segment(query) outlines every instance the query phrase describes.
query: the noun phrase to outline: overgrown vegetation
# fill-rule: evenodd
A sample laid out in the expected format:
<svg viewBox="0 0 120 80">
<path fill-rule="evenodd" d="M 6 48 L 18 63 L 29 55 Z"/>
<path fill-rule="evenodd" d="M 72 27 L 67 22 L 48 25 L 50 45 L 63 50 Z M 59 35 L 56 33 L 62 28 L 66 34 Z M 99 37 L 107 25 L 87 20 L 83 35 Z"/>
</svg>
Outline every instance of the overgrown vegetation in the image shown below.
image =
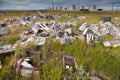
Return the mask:
<svg viewBox="0 0 120 80">
<path fill-rule="evenodd" d="M 24 47 L 20 47 L 19 45 L 14 55 L 9 55 L 5 57 L 0 56 L 0 60 L 2 60 L 2 65 L 3 67 L 0 73 L 0 80 L 10 80 L 11 77 L 14 80 L 60 80 L 60 79 L 64 74 L 64 70 L 62 67 L 62 57 L 63 55 L 67 55 L 74 56 L 76 59 L 79 66 L 82 65 L 83 65 L 86 70 L 91 73 L 94 71 L 95 71 L 109 77 L 110 80 L 120 80 L 120 52 L 119 54 L 120 47 L 114 48 L 104 48 L 101 42 L 100 42 L 96 45 L 86 45 L 84 41 L 79 40 L 79 39 L 72 44 L 65 45 L 61 45 L 58 43 L 51 43 L 51 38 L 48 38 L 47 42 L 44 46 L 36 47 L 31 43 Z M 27 50 L 40 50 L 38 49 L 42 49 L 43 56 L 44 62 L 42 66 L 43 67 L 39 67 L 40 63 L 37 56 L 36 57 L 34 61 L 34 65 L 35 63 L 38 67 L 41 75 L 36 78 L 37 77 L 29 78 L 25 78 L 17 75 L 13 73 L 11 74 L 10 69 L 11 71 L 11 66 L 17 57 L 19 57 L 19 54 L 26 51 Z M 73 29 L 77 30 L 81 23 L 88 21 L 86 22 L 91 22 L 95 23 L 99 22 L 100 17 L 105 16 L 110 16 L 113 18 L 118 17 L 120 16 L 120 12 L 87 12 L 89 13 L 84 12 L 80 12 L 76 11 L 77 12 L 56 11 L 55 14 L 60 14 L 58 15 L 67 14 L 73 14 L 77 16 L 85 16 L 88 18 L 83 20 L 78 21 L 77 26 Z M 0 20 L 1 19 L 7 18 L 12 16 L 17 17 L 21 16 L 25 14 L 32 13 L 36 13 L 36 11 L 21 11 L 20 10 L 19 15 L 17 11 L 12 11 L 14 12 L 8 12 L 6 15 L 6 17 L 0 16 Z M 16 42 L 19 38 L 19 35 L 15 33 L 12 33 L 12 35 L 8 35 L 7 38 L 7 43 L 12 44 Z M 76 73 L 70 76 L 70 80 L 74 80 L 72 79 L 78 76 L 77 74 L 79 73 Z M 63 17 L 60 19 L 56 21 L 65 21 L 70 19 Z M 50 11 L 48 12 L 44 11 L 40 13 L 54 14 L 54 13 Z M 120 21 L 114 20 L 112 21 L 118 24 L 120 24 Z M 103 39 L 109 39 L 109 37 L 105 38 Z M 26 30 L 26 29 L 27 28 L 23 29 Z M 43 21 L 45 20 L 40 20 Z M 38 60 L 38 64 L 37 62 Z"/>
</svg>

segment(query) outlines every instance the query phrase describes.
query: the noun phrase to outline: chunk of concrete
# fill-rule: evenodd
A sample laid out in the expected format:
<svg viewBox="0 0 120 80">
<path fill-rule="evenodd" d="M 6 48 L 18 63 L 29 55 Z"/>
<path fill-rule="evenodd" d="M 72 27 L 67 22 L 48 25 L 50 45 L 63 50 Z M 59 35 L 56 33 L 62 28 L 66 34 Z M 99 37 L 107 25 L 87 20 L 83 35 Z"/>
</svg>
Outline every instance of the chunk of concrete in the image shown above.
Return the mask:
<svg viewBox="0 0 120 80">
<path fill-rule="evenodd" d="M 72 28 L 67 28 L 69 29 L 65 29 L 65 33 L 66 32 L 71 35 L 72 33 Z"/>
<path fill-rule="evenodd" d="M 37 37 L 35 38 L 36 42 L 35 40 L 35 45 L 40 46 L 45 44 L 46 42 L 46 38 L 44 37 Z"/>
<path fill-rule="evenodd" d="M 88 24 L 87 23 L 83 23 L 79 28 L 80 31 L 84 31 L 87 26 L 88 28 Z"/>
<path fill-rule="evenodd" d="M 78 69 L 78 65 L 75 58 L 71 56 L 68 56 L 64 55 L 63 58 L 63 68 L 68 68 L 72 67 L 74 69 Z"/>
<path fill-rule="evenodd" d="M 113 48 L 114 47 L 119 47 L 120 45 L 120 41 L 118 40 L 114 40 L 116 41 L 110 41 L 110 42 Z"/>
<path fill-rule="evenodd" d="M 11 33 L 10 32 L 8 28 L 0 28 L 0 35 L 3 35 Z"/>
<path fill-rule="evenodd" d="M 106 47 L 111 47 L 113 45 L 109 42 L 111 41 L 107 41 L 103 42 L 103 45 Z"/>
</svg>

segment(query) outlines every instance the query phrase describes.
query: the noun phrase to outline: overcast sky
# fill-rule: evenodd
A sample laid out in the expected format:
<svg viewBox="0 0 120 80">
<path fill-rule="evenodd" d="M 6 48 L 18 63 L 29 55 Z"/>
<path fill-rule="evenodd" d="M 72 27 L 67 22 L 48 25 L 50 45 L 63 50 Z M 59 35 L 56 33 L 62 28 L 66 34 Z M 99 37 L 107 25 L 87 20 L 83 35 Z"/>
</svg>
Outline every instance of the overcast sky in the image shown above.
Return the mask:
<svg viewBox="0 0 120 80">
<path fill-rule="evenodd" d="M 50 7 L 53 1 L 55 4 L 55 6 L 60 7 L 60 6 L 65 7 L 67 7 L 68 4 L 75 4 L 78 6 L 76 7 L 83 6 L 88 7 L 90 3 L 91 4 L 96 4 L 98 8 L 111 9 L 112 4 L 114 3 L 114 8 L 116 9 L 120 9 L 120 0 L 0 0 L 0 9 L 16 9 L 20 10 L 29 9 L 48 9 L 48 7 Z"/>
</svg>

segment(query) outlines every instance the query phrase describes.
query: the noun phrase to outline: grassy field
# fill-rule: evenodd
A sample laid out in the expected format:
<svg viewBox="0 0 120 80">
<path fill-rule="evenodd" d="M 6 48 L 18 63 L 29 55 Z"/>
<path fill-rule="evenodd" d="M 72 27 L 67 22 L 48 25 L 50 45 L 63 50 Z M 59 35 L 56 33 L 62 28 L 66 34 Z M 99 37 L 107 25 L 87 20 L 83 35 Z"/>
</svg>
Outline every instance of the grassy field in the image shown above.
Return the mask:
<svg viewBox="0 0 120 80">
<path fill-rule="evenodd" d="M 102 74 L 108 78 L 108 80 L 120 80 L 120 55 L 119 50 L 120 52 L 120 47 L 114 48 L 107 48 L 103 47 L 102 42 L 102 41 L 96 44 L 98 45 L 86 45 L 86 43 L 85 42 L 78 39 L 72 44 L 64 45 L 60 45 L 60 44 L 56 42 L 51 44 L 51 38 L 49 38 L 44 46 L 39 47 L 35 47 L 31 44 L 27 46 L 22 48 L 18 48 L 14 55 L 4 56 L 0 56 L 0 61 L 2 58 L 3 64 L 3 68 L 0 73 L 0 80 L 10 80 L 11 76 L 13 80 L 60 80 L 61 76 L 63 75 L 64 71 L 62 67 L 62 57 L 63 55 L 67 55 L 74 56 L 76 59 L 79 66 L 82 65 L 83 65 L 86 70 L 91 73 L 95 71 Z M 11 74 L 10 70 L 11 66 L 14 61 L 18 56 L 18 54 L 25 51 L 31 49 L 38 49 L 36 50 L 42 49 L 44 60 L 46 61 L 43 65 L 42 70 L 42 76 L 36 78 L 35 76 L 32 78 L 27 78 L 21 77 L 13 73 Z M 112 21 L 117 24 L 118 24 L 120 28 L 120 19 L 119 20 L 115 20 L 114 18 L 118 17 L 120 18 L 120 14 L 119 10 L 118 12 L 105 12 L 107 11 L 101 12 L 89 12 L 71 11 L 40 11 L 40 12 L 45 14 L 49 14 L 56 15 L 54 14 L 60 15 L 69 14 L 73 14 L 74 16 L 73 20 L 72 18 L 62 17 L 56 20 L 56 21 L 61 22 L 73 21 L 79 16 L 86 16 L 87 18 L 83 20 L 79 20 L 77 23 L 77 26 L 74 27 L 76 31 L 78 29 L 81 24 L 85 22 L 92 23 L 99 23 L 100 17 L 107 16 L 108 16 L 112 17 Z M 17 17 L 18 17 L 22 16 L 26 14 L 30 14 L 37 13 L 37 11 L 9 11 L 4 13 L 7 13 L 5 14 L 1 14 L 0 16 L 0 20 L 2 20 L 6 18 Z M 19 34 L 20 33 L 28 28 L 29 27 L 23 28 L 26 26 L 22 26 L 24 27 L 20 29 L 20 31 L 17 35 L 15 32 L 13 32 L 5 37 L 8 37 L 6 38 L 8 43 L 12 44 L 19 39 Z M 73 75 L 71 76 L 70 80 L 74 80 L 72 77 L 76 77 L 78 75 Z M 36 65 L 40 68 L 39 66 L 40 62 L 38 60 L 38 62 Z M 44 20 L 39 20 L 42 21 L 46 21 Z M 36 59 L 37 61 L 37 56 Z"/>
</svg>

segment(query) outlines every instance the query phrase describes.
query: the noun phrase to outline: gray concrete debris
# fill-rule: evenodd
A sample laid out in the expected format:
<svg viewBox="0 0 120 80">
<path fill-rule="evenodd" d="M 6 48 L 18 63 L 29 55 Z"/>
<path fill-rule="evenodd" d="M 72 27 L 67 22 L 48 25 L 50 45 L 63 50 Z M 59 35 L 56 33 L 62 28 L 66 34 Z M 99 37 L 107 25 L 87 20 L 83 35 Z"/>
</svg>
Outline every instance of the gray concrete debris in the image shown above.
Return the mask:
<svg viewBox="0 0 120 80">
<path fill-rule="evenodd" d="M 0 49 L 0 54 L 5 54 L 14 52 L 16 49 L 16 48 L 11 45 L 3 45 L 5 46 L 1 46 Z"/>
<path fill-rule="evenodd" d="M 37 46 L 40 46 L 45 44 L 46 42 L 46 38 L 44 37 L 36 37 L 35 40 L 36 40 L 35 43 Z"/>
<path fill-rule="evenodd" d="M 36 23 L 32 28 L 32 30 L 34 34 L 38 34 L 44 31 L 50 32 L 51 29 L 44 24 L 42 23 Z"/>
<path fill-rule="evenodd" d="M 119 47 L 120 45 L 120 41 L 119 40 L 115 40 L 113 41 L 107 41 L 103 42 L 103 45 L 106 47 Z"/>
<path fill-rule="evenodd" d="M 84 31 L 87 26 L 88 28 L 88 23 L 83 23 L 79 28 L 80 31 Z"/>
<path fill-rule="evenodd" d="M 111 47 L 112 46 L 110 42 L 109 41 L 105 41 L 104 43 L 103 41 L 103 45 L 106 47 Z"/>
<path fill-rule="evenodd" d="M 56 36 L 61 37 L 63 37 L 64 33 L 62 30 L 58 30 L 57 32 L 56 30 Z"/>
<path fill-rule="evenodd" d="M 31 63 L 31 58 L 27 57 L 26 58 L 22 59 L 24 58 L 21 58 L 14 63 L 13 65 L 13 69 L 14 69 L 16 73 L 20 73 L 20 75 L 26 77 L 31 77 L 35 72 L 35 75 L 39 75 L 39 71 L 37 71 L 33 65 Z"/>
<path fill-rule="evenodd" d="M 114 47 L 119 47 L 120 45 L 120 41 L 118 40 L 114 40 L 116 41 L 110 41 L 110 42 L 113 48 Z"/>
<path fill-rule="evenodd" d="M 66 44 L 70 43 L 69 42 L 67 38 L 60 38 L 59 41 L 61 45 Z"/>
<path fill-rule="evenodd" d="M 102 22 L 98 24 L 91 24 L 83 23 L 79 28 L 79 30 L 85 38 L 85 39 L 88 45 L 89 44 L 95 42 L 95 43 L 99 41 L 100 40 L 102 36 L 109 35 L 110 35 L 114 38 L 112 39 L 118 39 L 116 40 L 120 39 L 120 29 L 114 24 L 110 22 Z M 104 45 L 107 45 L 107 43 L 104 43 Z"/>
<path fill-rule="evenodd" d="M 33 70 L 25 69 L 20 69 L 21 75 L 22 76 L 27 77 L 31 77 L 33 72 Z"/>
<path fill-rule="evenodd" d="M 74 22 L 69 22 L 65 23 L 67 24 L 67 26 L 73 27 L 77 25 L 76 21 Z"/>
<path fill-rule="evenodd" d="M 111 21 L 111 17 L 101 17 L 101 19 L 100 20 L 104 22 L 106 22 Z"/>
<path fill-rule="evenodd" d="M 75 58 L 71 56 L 68 56 L 64 55 L 63 58 L 63 68 L 67 68 L 68 69 L 72 67 L 74 69 L 78 69 L 78 65 Z"/>
<path fill-rule="evenodd" d="M 11 33 L 10 32 L 8 28 L 0 28 L 0 35 L 3 35 Z"/>
<path fill-rule="evenodd" d="M 72 28 L 67 28 L 69 29 L 65 29 L 64 31 L 71 35 L 73 32 L 72 33 Z"/>
<path fill-rule="evenodd" d="M 0 27 L 6 27 L 7 25 L 5 22 L 1 21 L 0 22 Z"/>
</svg>

